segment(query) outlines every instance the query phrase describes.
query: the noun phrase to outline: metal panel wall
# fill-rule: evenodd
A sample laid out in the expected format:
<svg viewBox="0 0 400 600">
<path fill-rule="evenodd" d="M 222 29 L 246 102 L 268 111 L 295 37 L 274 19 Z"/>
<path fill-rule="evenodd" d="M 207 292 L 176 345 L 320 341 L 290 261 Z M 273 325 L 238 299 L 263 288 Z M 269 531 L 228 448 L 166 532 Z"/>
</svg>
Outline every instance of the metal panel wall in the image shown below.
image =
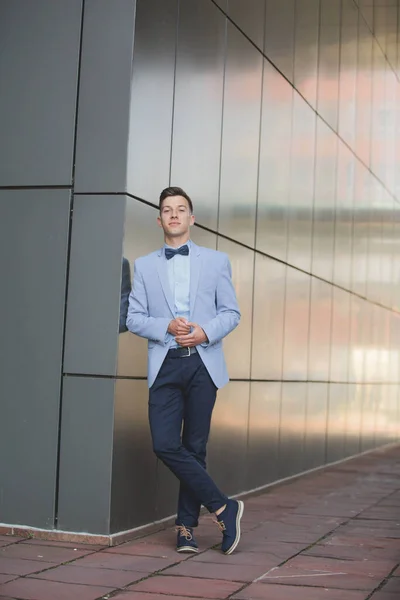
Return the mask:
<svg viewBox="0 0 400 600">
<path fill-rule="evenodd" d="M 34 2 L 4 0 L 0 5 L 0 77 L 1 81 L 0 108 L 0 262 L 2 277 L 0 304 L 1 322 L 0 353 L 0 523 L 28 525 L 41 528 L 54 528 L 57 514 L 56 498 L 64 317 L 68 255 L 68 242 L 73 164 L 82 8 L 82 0 L 59 1 L 41 0 Z"/>
<path fill-rule="evenodd" d="M 0 522 L 50 528 L 54 526 L 61 371 L 70 196 L 69 190 L 2 190 L 0 192 L 0 265 L 3 283 L 0 298 L 0 312 L 2 316 L 1 338 L 0 377 Z"/>
<path fill-rule="evenodd" d="M 162 238 L 156 224 L 158 194 L 167 184 L 180 185 L 193 197 L 196 219 L 193 235 L 195 242 L 227 252 L 231 258 L 234 281 L 243 315 L 239 328 L 226 339 L 224 345 L 232 383 L 218 393 L 209 450 L 209 468 L 226 493 L 237 493 L 349 456 L 395 439 L 399 432 L 398 362 L 400 347 L 398 332 L 399 200 L 393 196 L 397 178 L 393 165 L 400 147 L 392 131 L 399 122 L 393 99 L 400 97 L 393 76 L 395 45 L 392 23 L 398 7 L 390 6 L 390 19 L 381 15 L 376 39 L 368 26 L 369 5 L 359 8 L 349 0 L 255 0 L 246 4 L 232 0 L 160 1 L 138 0 L 137 16 L 131 121 L 138 138 L 131 136 L 130 172 L 125 229 L 124 254 L 130 261 L 161 246 Z M 133 482 L 126 497 L 115 488 L 113 492 L 116 528 L 119 512 L 130 525 L 174 513 L 177 485 L 167 471 L 152 458 L 145 415 L 146 343 L 127 332 L 119 337 L 118 365 L 121 415 L 116 431 L 123 430 L 118 447 L 118 479 L 134 470 L 142 483 L 136 495 Z M 136 435 L 142 440 L 145 466 L 137 464 L 134 453 Z M 151 92 L 158 84 L 163 91 L 162 99 Z M 389 63 L 383 53 L 383 42 L 390 57 Z M 232 434 L 238 444 L 232 450 Z"/>
</svg>

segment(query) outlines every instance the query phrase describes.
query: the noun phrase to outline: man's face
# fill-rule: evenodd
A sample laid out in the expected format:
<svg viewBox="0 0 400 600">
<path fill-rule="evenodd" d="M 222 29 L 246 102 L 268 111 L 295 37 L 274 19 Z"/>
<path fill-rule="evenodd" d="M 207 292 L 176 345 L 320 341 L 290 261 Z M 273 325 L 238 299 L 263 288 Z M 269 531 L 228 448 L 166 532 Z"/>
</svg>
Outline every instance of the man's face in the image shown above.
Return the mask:
<svg viewBox="0 0 400 600">
<path fill-rule="evenodd" d="M 189 206 L 187 200 L 181 196 L 171 196 L 173 197 L 168 197 L 163 200 L 160 215 L 157 220 L 159 225 L 163 230 L 166 236 L 171 237 L 179 237 L 189 233 L 189 229 L 194 223 L 194 217 L 190 212 Z"/>
</svg>

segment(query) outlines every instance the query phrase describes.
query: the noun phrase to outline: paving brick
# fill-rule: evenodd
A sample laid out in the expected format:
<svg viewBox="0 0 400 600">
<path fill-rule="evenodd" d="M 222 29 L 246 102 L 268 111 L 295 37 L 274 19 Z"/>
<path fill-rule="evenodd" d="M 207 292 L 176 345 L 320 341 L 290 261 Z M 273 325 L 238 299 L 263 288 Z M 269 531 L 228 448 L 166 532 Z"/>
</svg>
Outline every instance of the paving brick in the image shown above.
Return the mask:
<svg viewBox="0 0 400 600">
<path fill-rule="evenodd" d="M 213 599 L 222 599 L 226 598 L 242 587 L 243 583 L 212 579 L 169 576 L 155 576 L 140 582 L 128 588 L 130 590 L 140 592 L 148 592 L 165 594 L 173 596 L 179 595 L 198 598 Z"/>
<path fill-rule="evenodd" d="M 0 594 L 7 595 L 23 600 L 94 600 L 108 593 L 110 589 L 105 587 L 81 585 L 73 585 L 27 578 L 22 578 L 0 586 Z"/>
<path fill-rule="evenodd" d="M 215 579 L 242 582 L 250 582 L 259 576 L 264 572 L 263 568 L 259 566 L 211 564 L 210 563 L 196 562 L 193 560 L 189 560 L 170 568 L 165 571 L 165 575 L 181 575 L 187 577 Z"/>
<path fill-rule="evenodd" d="M 166 568 L 178 561 L 175 559 L 167 559 L 154 557 L 140 556 L 132 556 L 99 552 L 101 553 L 92 554 L 76 561 L 72 564 L 75 566 L 91 568 L 91 567 L 109 569 L 136 571 L 147 573 L 154 572 Z"/>
<path fill-rule="evenodd" d="M 182 596 L 159 594 L 154 593 L 138 592 L 131 591 L 129 592 L 123 592 L 116 594 L 118 595 L 113 596 L 112 600 L 166 600 L 169 598 L 174 598 L 174 600 L 192 600 L 192 598 L 187 596 Z M 1 597 L 0 600 L 4 600 Z"/>
<path fill-rule="evenodd" d="M 343 594 L 343 590 L 325 588 L 324 590 L 305 587 L 282 585 L 265 585 L 256 583 L 249 586 L 233 596 L 232 600 L 365 600 L 366 596 L 364 591 L 346 591 L 346 595 Z"/>
<path fill-rule="evenodd" d="M 381 591 L 377 591 L 371 596 L 371 600 L 399 600 L 399 596 L 398 593 L 392 593 Z"/>
<path fill-rule="evenodd" d="M 366 592 L 372 592 L 380 583 L 383 578 L 350 574 L 345 571 L 338 568 L 337 571 L 320 570 L 316 569 L 308 570 L 285 565 L 269 572 L 257 582 L 264 585 L 276 584 L 289 585 L 298 586 L 304 586 L 348 590 L 362 590 Z"/>
<path fill-rule="evenodd" d="M 214 549 L 210 549 L 191 558 L 191 561 L 225 565 L 242 565 L 259 566 L 263 567 L 265 571 L 281 563 L 282 559 L 266 552 L 244 552 L 241 550 L 228 556 Z"/>
<path fill-rule="evenodd" d="M 45 546 L 51 547 L 70 548 L 80 550 L 95 551 L 104 550 L 105 546 L 103 545 L 88 544 L 76 542 L 58 541 L 53 541 L 42 539 L 33 539 L 29 538 L 21 542 L 22 545 Z"/>
<path fill-rule="evenodd" d="M 188 558 L 176 552 L 175 545 L 171 544 L 167 545 L 161 544 L 154 544 L 146 542 L 133 542 L 124 544 L 104 550 L 103 553 L 108 554 L 119 554 L 155 557 L 162 558 L 173 559 L 175 563 L 186 558 Z"/>
<path fill-rule="evenodd" d="M 388 576 L 396 565 L 398 561 L 379 561 L 375 560 L 371 561 L 366 559 L 349 561 L 330 558 L 315 557 L 299 555 L 286 563 L 285 567 L 292 568 L 302 569 L 306 572 L 312 572 L 313 570 L 335 572 L 343 571 L 350 575 L 359 575 L 373 577 L 380 577 L 383 579 Z"/>
<path fill-rule="evenodd" d="M 396 560 L 400 554 L 397 549 L 372 548 L 361 548 L 358 546 L 333 546 L 326 544 L 318 544 L 303 552 L 302 554 L 308 556 L 316 556 L 346 560 L 358 560 L 361 558 L 366 558 L 371 561 L 375 559 L 379 561 L 392 560 Z"/>
<path fill-rule="evenodd" d="M 385 584 L 382 589 L 383 592 L 397 593 L 399 599 L 400 597 L 400 577 L 391 577 Z"/>
<path fill-rule="evenodd" d="M 148 574 L 142 572 L 128 571 L 119 571 L 115 569 L 85 568 L 69 565 L 65 565 L 46 571 L 34 576 L 35 579 L 42 579 L 60 582 L 69 583 L 91 585 L 96 585 L 113 588 L 122 588 L 142 578 Z"/>
<path fill-rule="evenodd" d="M 30 560 L 5 558 L 3 557 L 0 562 L 0 573 L 5 574 L 26 575 L 38 572 L 51 567 L 54 567 L 54 563 L 37 561 L 32 561 Z"/>
<path fill-rule="evenodd" d="M 42 561 L 56 563 L 62 563 L 74 560 L 78 558 L 86 555 L 92 552 L 91 550 L 76 550 L 68 548 L 55 547 L 31 545 L 25 545 L 21 543 L 0 548 L 0 560 L 3 558 L 18 558 L 38 561 Z"/>
<path fill-rule="evenodd" d="M 0 542 L 4 542 L 12 544 L 15 543 L 16 543 L 21 541 L 25 539 L 20 537 L 8 535 L 0 535 Z"/>
<path fill-rule="evenodd" d="M 1 574 L 0 572 L 0 584 L 6 583 L 15 579 L 19 576 L 17 575 L 5 574 Z"/>
</svg>

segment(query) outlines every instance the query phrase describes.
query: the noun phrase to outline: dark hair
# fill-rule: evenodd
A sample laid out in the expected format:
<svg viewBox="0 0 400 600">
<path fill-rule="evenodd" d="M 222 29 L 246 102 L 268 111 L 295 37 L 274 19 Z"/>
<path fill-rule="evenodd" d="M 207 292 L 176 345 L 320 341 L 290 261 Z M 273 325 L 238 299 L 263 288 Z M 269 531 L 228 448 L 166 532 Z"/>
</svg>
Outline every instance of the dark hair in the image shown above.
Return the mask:
<svg viewBox="0 0 400 600">
<path fill-rule="evenodd" d="M 186 192 L 182 188 L 178 187 L 168 187 L 163 190 L 160 195 L 159 202 L 159 210 L 161 211 L 163 201 L 168 197 L 180 196 L 184 197 L 187 201 L 190 209 L 190 213 L 193 213 L 193 205 L 192 201 Z"/>
</svg>

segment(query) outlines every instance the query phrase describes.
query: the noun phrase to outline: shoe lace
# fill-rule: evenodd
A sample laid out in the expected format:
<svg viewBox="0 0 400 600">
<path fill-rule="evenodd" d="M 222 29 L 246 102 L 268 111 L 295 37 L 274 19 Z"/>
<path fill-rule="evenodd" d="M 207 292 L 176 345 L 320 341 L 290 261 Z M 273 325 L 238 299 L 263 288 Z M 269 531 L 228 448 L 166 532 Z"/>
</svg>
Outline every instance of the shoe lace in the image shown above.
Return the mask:
<svg viewBox="0 0 400 600">
<path fill-rule="evenodd" d="M 178 532 L 180 536 L 185 537 L 185 538 L 187 541 L 191 541 L 193 538 L 192 534 L 189 529 L 186 526 L 182 525 L 181 525 L 176 527 L 176 531 Z"/>
<path fill-rule="evenodd" d="M 214 519 L 213 522 L 216 523 L 222 533 L 226 531 L 226 527 L 223 520 L 218 520 Z"/>
</svg>

